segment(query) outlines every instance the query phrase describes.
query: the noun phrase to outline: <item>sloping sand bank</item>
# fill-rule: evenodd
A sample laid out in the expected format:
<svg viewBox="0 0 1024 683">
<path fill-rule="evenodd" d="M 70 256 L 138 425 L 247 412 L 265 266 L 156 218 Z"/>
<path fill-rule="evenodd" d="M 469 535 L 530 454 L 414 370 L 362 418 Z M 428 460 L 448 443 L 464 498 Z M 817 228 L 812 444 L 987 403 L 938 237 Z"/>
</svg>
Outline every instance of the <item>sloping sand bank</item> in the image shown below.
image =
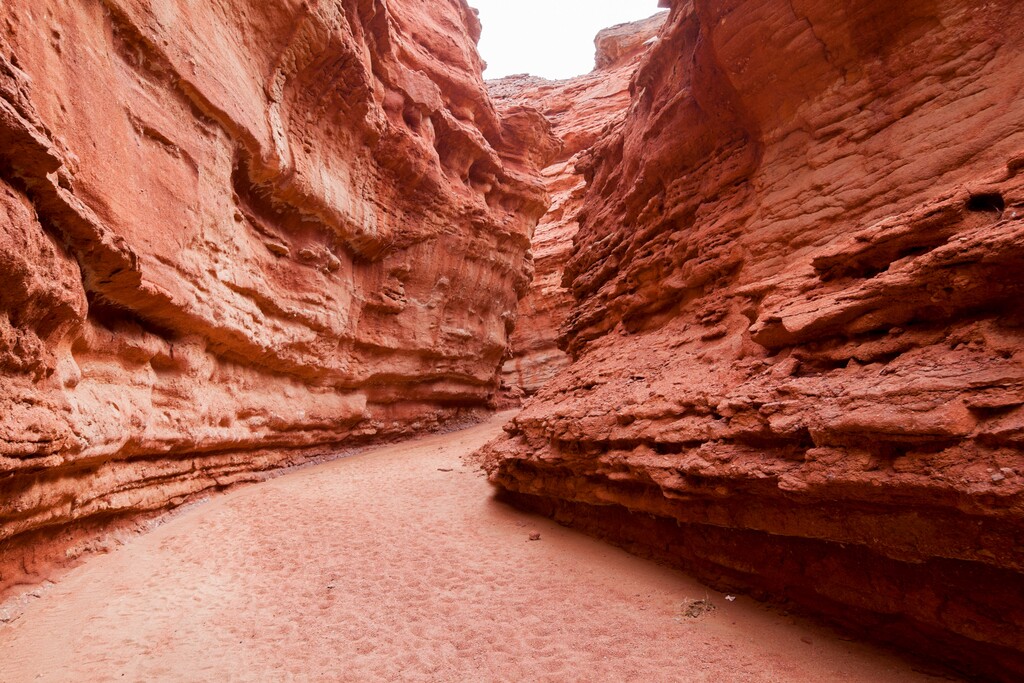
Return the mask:
<svg viewBox="0 0 1024 683">
<path fill-rule="evenodd" d="M 110 553 L 90 559 L 38 593 L 10 623 L 0 625 L 0 681 L 174 680 L 179 681 L 302 681 L 306 680 L 485 681 L 538 680 L 563 681 L 936 681 L 901 660 L 780 615 L 742 597 L 731 601 L 680 574 L 492 501 L 488 484 L 461 458 L 499 433 L 506 415 L 461 432 L 385 447 L 239 490 L 192 509 Z M 716 609 L 700 614 L 704 599 Z"/>
</svg>

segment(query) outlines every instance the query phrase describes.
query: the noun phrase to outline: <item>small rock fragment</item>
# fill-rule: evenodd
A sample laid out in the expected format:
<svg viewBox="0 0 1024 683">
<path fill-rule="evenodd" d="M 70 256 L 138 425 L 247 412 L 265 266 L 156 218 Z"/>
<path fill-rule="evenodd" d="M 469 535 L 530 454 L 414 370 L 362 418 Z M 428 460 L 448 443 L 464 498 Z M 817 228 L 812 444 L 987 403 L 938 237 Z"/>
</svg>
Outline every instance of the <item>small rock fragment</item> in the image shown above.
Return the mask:
<svg viewBox="0 0 1024 683">
<path fill-rule="evenodd" d="M 685 600 L 680 604 L 681 616 L 692 619 L 697 619 L 710 612 L 714 611 L 716 607 L 709 599 L 694 600 L 690 599 Z"/>
<path fill-rule="evenodd" d="M 330 272 L 334 272 L 338 270 L 341 266 L 341 262 L 334 254 L 329 251 L 325 252 L 326 260 L 326 269 Z"/>
</svg>

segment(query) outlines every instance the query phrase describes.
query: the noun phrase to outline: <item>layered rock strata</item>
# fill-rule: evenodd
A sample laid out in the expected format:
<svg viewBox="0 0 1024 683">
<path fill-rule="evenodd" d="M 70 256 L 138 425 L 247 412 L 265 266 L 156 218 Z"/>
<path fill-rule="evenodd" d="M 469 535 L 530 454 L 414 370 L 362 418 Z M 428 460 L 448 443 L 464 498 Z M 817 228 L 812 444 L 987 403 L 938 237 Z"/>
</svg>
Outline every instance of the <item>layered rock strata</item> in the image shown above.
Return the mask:
<svg viewBox="0 0 1024 683">
<path fill-rule="evenodd" d="M 716 585 L 789 600 L 866 633 L 954 663 L 966 672 L 1007 681 L 1024 677 L 1024 245 L 1024 5 L 1008 0 L 979 5 L 958 0 L 822 3 L 799 0 L 676 0 L 659 40 L 633 79 L 631 107 L 621 128 L 603 137 L 581 165 L 587 181 L 576 244 L 564 278 L 576 301 L 561 336 L 573 363 L 542 390 L 484 455 L 491 479 L 512 499 L 636 550 L 687 567 Z"/>
<path fill-rule="evenodd" d="M 92 533 L 133 515 L 152 512 L 360 440 L 418 433 L 487 404 L 530 273 L 528 237 L 547 204 L 535 167 L 556 144 L 538 113 L 519 107 L 500 119 L 486 95 L 475 45 L 481 26 L 464 0 L 342 0 L 182 3 L 127 0 L 8 0 L 0 15 L 0 591 L 75 553 Z"/>
<path fill-rule="evenodd" d="M 487 82 L 488 90 L 500 112 L 524 107 L 539 110 L 551 123 L 553 133 L 562 145 L 542 173 L 552 204 L 537 226 L 532 241 L 535 275 L 524 299 L 520 301 L 517 324 L 511 338 L 512 357 L 505 362 L 502 375 L 503 389 L 512 397 L 533 395 L 570 361 L 568 355 L 557 346 L 558 332 L 571 307 L 572 295 L 562 283 L 564 267 L 571 257 L 573 240 L 578 228 L 577 218 L 585 188 L 583 173 L 577 166 L 588 148 L 597 142 L 603 132 L 621 124 L 629 104 L 629 83 L 643 55 L 653 43 L 666 15 L 662 12 L 646 20 L 605 29 L 596 38 L 596 68 L 591 73 L 571 79 L 553 81 L 527 75 L 512 76 Z"/>
</svg>

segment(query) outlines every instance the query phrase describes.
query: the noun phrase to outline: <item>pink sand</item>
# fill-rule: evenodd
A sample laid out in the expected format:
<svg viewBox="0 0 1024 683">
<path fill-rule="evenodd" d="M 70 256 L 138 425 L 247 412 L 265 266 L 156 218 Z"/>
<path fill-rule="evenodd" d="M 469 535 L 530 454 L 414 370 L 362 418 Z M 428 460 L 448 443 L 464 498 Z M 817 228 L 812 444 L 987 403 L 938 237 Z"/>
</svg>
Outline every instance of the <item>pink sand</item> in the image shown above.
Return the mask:
<svg viewBox="0 0 1024 683">
<path fill-rule="evenodd" d="M 733 602 L 682 574 L 637 558 L 572 531 L 492 501 L 489 485 L 463 458 L 498 433 L 505 415 L 469 430 L 378 449 L 229 493 L 188 511 L 107 554 L 91 558 L 39 593 L 12 623 L 0 626 L 0 679 L 7 681 L 177 680 L 182 681 L 509 681 L 899 681 L 936 680 L 915 672 L 907 662 L 778 613 L 742 596 Z M 683 616 L 686 601 L 708 598 L 718 609 L 697 618 Z M 528 541 L 531 531 L 540 531 L 540 541 Z"/>
</svg>

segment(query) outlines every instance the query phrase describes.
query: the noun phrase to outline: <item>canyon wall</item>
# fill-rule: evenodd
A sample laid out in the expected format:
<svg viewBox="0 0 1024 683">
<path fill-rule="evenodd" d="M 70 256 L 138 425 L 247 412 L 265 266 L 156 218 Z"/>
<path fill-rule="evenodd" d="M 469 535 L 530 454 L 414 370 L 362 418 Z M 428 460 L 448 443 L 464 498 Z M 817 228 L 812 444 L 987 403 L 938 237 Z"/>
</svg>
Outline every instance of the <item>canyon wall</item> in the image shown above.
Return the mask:
<svg viewBox="0 0 1024 683">
<path fill-rule="evenodd" d="M 536 227 L 532 242 L 535 275 L 525 297 L 520 301 L 517 324 L 511 336 L 511 356 L 503 366 L 502 383 L 505 394 L 515 399 L 534 394 L 570 361 L 568 355 L 557 346 L 558 332 L 572 305 L 571 293 L 562 283 L 564 267 L 570 258 L 585 186 L 583 174 L 577 165 L 586 150 L 596 143 L 605 129 L 621 124 L 629 104 L 629 83 L 643 55 L 652 44 L 665 19 L 666 13 L 660 13 L 648 19 L 613 27 L 600 32 L 596 39 L 595 69 L 591 73 L 570 79 L 553 81 L 528 75 L 518 75 L 487 82 L 488 91 L 500 112 L 524 107 L 540 111 L 551 124 L 553 135 L 560 141 L 560 148 L 541 172 L 552 205 Z"/>
<path fill-rule="evenodd" d="M 475 45 L 481 26 L 464 0 L 273 0 L 217 0 L 206 3 L 130 0 L 6 0 L 0 15 L 0 533 L 0 591 L 82 551 L 96 532 L 133 518 L 360 441 L 419 433 L 486 406 L 497 386 L 497 374 L 531 269 L 527 253 L 532 227 L 548 205 L 536 170 L 557 145 L 541 115 L 520 106 L 498 116 L 485 91 Z"/>
<path fill-rule="evenodd" d="M 560 340 L 573 359 L 482 454 L 491 479 L 506 498 L 640 552 L 685 567 L 720 587 L 784 599 L 853 629 L 953 663 L 968 673 L 1008 681 L 1024 678 L 1024 236 L 1024 7 L 1013 0 L 818 3 L 807 0 L 674 0 L 667 24 L 631 83 L 632 102 L 623 126 L 606 134 L 576 165 L 586 177 L 578 234 L 564 281 L 575 299 Z"/>
</svg>

